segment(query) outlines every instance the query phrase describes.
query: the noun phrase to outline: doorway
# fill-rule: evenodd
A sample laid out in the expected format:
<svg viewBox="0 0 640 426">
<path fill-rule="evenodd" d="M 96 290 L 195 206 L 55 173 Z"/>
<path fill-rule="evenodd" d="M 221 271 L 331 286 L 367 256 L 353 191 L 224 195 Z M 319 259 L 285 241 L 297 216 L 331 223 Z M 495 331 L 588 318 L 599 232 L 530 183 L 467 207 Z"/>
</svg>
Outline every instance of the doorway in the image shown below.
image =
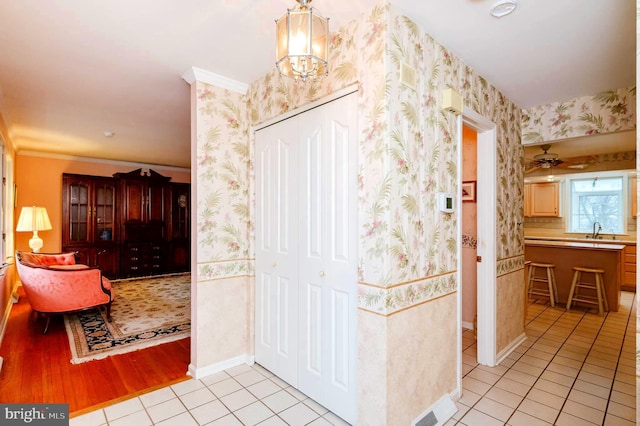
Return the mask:
<svg viewBox="0 0 640 426">
<path fill-rule="evenodd" d="M 458 139 L 458 146 L 462 147 L 463 125 L 476 132 L 477 154 L 477 176 L 475 193 L 477 214 L 477 240 L 476 244 L 477 256 L 476 268 L 477 280 L 477 300 L 476 304 L 477 314 L 477 363 L 488 366 L 495 366 L 497 358 L 496 347 L 496 308 L 497 254 L 496 230 L 497 152 L 496 129 L 494 123 L 472 110 L 465 110 L 463 114 L 457 117 Z M 462 389 L 462 301 L 464 290 L 462 255 L 462 220 L 458 222 L 458 281 L 462 289 L 458 293 L 459 338 L 460 358 L 458 371 L 459 389 Z M 459 187 L 462 187 L 463 167 L 462 149 L 458 149 L 458 165 Z M 458 200 L 458 211 L 462 212 L 462 200 Z"/>
</svg>

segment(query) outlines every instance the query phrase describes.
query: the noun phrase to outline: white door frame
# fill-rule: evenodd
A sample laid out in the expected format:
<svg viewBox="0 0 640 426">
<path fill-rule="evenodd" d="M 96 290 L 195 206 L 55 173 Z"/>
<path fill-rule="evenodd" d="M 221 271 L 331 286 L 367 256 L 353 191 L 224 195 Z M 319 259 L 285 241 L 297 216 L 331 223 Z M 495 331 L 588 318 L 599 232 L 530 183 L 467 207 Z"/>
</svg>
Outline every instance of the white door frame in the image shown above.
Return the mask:
<svg viewBox="0 0 640 426">
<path fill-rule="evenodd" d="M 477 163 L 483 167 L 477 167 L 477 255 L 483 260 L 477 263 L 477 360 L 480 365 L 495 366 L 497 357 L 496 350 L 496 283 L 497 279 L 496 240 L 496 233 L 497 151 L 496 128 L 495 123 L 472 110 L 466 110 L 457 117 L 458 167 L 458 188 L 462 185 L 462 123 L 477 132 Z M 458 332 L 459 338 L 458 389 L 462 389 L 461 355 L 462 297 L 462 202 L 458 196 L 458 280 L 460 288 L 458 295 Z"/>
</svg>

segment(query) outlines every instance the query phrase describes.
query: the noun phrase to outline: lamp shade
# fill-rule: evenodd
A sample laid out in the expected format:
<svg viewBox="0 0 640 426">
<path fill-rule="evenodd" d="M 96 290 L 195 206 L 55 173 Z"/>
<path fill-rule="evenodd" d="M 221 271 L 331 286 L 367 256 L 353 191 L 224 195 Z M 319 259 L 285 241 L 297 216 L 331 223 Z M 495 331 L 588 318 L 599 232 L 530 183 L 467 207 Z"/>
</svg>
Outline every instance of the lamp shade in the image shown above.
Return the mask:
<svg viewBox="0 0 640 426">
<path fill-rule="evenodd" d="M 52 226 L 45 207 L 39 207 L 34 206 L 30 207 L 23 207 L 21 211 L 17 226 L 16 231 L 20 232 L 29 231 L 36 231 L 51 230 Z"/>
<path fill-rule="evenodd" d="M 307 6 L 312 0 L 297 0 L 300 4 L 296 9 L 288 9 L 286 14 L 276 21 L 276 63 L 279 73 L 284 76 L 303 81 L 309 79 L 313 80 L 321 78 L 328 74 L 328 19 L 321 16 L 312 8 Z"/>
</svg>

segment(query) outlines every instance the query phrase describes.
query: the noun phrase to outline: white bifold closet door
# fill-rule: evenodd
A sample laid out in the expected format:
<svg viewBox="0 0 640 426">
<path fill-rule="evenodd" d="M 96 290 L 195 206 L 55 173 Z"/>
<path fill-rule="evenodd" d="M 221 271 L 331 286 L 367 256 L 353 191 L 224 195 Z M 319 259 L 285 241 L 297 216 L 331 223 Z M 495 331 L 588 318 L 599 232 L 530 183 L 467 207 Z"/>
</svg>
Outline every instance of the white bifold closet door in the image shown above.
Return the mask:
<svg viewBox="0 0 640 426">
<path fill-rule="evenodd" d="M 256 132 L 256 361 L 313 399 L 351 423 L 355 423 L 357 410 L 356 364 L 357 354 L 356 327 L 357 304 L 357 149 L 355 108 L 356 96 L 348 95 Z"/>
</svg>

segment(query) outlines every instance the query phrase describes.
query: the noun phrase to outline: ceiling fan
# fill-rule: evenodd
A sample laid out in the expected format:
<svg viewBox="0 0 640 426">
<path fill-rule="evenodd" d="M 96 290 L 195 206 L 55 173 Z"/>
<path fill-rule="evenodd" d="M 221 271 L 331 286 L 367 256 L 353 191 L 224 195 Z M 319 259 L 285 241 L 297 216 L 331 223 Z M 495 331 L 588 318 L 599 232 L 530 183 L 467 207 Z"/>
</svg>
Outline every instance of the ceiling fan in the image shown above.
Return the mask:
<svg viewBox="0 0 640 426">
<path fill-rule="evenodd" d="M 561 160 L 557 154 L 548 152 L 551 147 L 551 144 L 545 144 L 540 146 L 543 152 L 543 153 L 535 155 L 534 154 L 533 159 L 525 161 L 525 173 L 530 173 L 540 169 L 550 169 L 553 167 L 558 167 L 576 169 L 582 170 L 589 166 L 589 164 L 593 159 L 589 156 Z"/>
</svg>

